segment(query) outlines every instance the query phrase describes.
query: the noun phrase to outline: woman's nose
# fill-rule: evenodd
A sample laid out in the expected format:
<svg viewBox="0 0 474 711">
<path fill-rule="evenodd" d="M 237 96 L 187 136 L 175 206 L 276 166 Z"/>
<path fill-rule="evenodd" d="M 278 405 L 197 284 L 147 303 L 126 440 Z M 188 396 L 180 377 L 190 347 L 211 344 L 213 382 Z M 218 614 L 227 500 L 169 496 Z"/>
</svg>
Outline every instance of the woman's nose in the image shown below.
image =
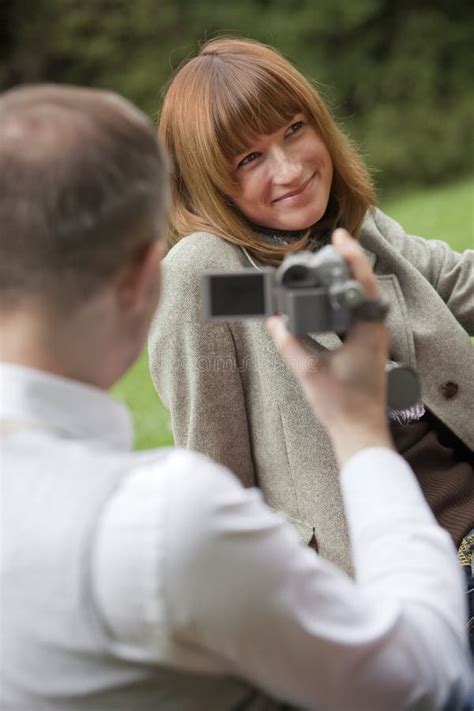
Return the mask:
<svg viewBox="0 0 474 711">
<path fill-rule="evenodd" d="M 280 148 L 275 148 L 272 152 L 271 156 L 272 178 L 274 183 L 281 184 L 286 184 L 296 180 L 301 176 L 301 165 L 299 161 L 293 157 L 289 156 L 286 151 Z"/>
</svg>

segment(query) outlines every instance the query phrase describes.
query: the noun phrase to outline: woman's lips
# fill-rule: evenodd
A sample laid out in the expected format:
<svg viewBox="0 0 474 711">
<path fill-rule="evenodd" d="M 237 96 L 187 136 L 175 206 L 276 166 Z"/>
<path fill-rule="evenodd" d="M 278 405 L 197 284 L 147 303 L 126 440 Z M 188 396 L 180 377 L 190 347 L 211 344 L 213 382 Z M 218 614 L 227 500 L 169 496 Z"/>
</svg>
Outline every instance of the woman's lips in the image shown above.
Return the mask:
<svg viewBox="0 0 474 711">
<path fill-rule="evenodd" d="M 288 201 L 296 202 L 300 196 L 302 196 L 305 191 L 312 181 L 317 172 L 315 172 L 308 180 L 295 190 L 287 193 L 273 200 L 273 203 Z"/>
</svg>

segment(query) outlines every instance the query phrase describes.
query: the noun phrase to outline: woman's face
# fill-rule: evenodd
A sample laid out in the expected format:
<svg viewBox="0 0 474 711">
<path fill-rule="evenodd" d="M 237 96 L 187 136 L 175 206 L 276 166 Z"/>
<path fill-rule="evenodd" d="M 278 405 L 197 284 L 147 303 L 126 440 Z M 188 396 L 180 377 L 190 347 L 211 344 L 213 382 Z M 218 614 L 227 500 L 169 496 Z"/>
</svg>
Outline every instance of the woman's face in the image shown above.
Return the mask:
<svg viewBox="0 0 474 711">
<path fill-rule="evenodd" d="M 239 187 L 231 197 L 235 204 L 249 221 L 264 227 L 290 231 L 306 229 L 321 219 L 325 212 L 328 203 L 333 174 L 333 165 L 325 144 L 303 114 L 297 114 L 287 125 L 272 134 L 258 137 L 246 151 L 236 157 L 233 163 L 233 171 Z"/>
</svg>

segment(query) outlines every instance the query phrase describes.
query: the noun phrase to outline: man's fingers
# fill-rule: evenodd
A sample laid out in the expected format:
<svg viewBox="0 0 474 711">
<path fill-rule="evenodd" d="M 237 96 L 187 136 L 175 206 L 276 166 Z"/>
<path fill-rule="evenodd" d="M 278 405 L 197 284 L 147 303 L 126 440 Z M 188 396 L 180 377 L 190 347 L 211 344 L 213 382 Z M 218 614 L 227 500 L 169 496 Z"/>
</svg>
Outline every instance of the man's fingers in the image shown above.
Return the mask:
<svg viewBox="0 0 474 711">
<path fill-rule="evenodd" d="M 368 298 L 377 298 L 379 294 L 378 283 L 360 244 L 344 229 L 336 229 L 332 236 L 334 246 L 342 255 L 348 263 L 354 278 L 361 283 Z M 359 321 L 352 325 L 345 340 L 352 342 L 363 341 L 375 352 L 388 354 L 388 333 L 383 323 Z"/>
<path fill-rule="evenodd" d="M 385 325 L 380 322 L 370 322 L 358 321 L 351 325 L 347 333 L 345 340 L 345 344 L 354 343 L 359 343 L 364 345 L 370 353 L 375 362 L 376 357 L 386 362 L 389 354 L 389 335 Z"/>
<path fill-rule="evenodd" d="M 332 236 L 332 241 L 334 246 L 342 255 L 348 263 L 354 278 L 361 283 L 368 298 L 377 298 L 379 291 L 377 281 L 366 258 L 362 248 L 358 242 L 353 238 L 349 234 L 345 229 L 340 228 L 335 230 Z"/>
</svg>

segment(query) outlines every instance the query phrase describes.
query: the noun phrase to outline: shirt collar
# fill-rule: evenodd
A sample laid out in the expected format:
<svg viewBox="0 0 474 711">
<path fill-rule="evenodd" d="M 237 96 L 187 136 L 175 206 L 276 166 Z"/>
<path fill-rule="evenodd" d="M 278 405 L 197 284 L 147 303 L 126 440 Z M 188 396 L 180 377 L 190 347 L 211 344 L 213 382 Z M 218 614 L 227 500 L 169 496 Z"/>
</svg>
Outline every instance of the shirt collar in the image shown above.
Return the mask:
<svg viewBox="0 0 474 711">
<path fill-rule="evenodd" d="M 98 388 L 42 371 L 14 364 L 0 363 L 0 418 L 54 430 L 62 435 L 73 438 L 98 440 L 115 448 L 130 450 L 133 442 L 133 429 L 130 415 L 126 407 Z"/>
</svg>

